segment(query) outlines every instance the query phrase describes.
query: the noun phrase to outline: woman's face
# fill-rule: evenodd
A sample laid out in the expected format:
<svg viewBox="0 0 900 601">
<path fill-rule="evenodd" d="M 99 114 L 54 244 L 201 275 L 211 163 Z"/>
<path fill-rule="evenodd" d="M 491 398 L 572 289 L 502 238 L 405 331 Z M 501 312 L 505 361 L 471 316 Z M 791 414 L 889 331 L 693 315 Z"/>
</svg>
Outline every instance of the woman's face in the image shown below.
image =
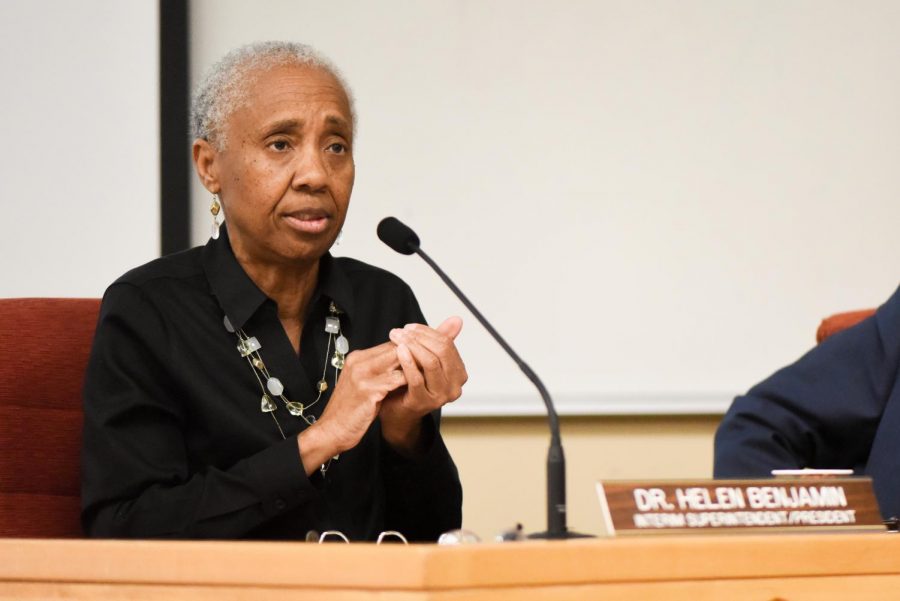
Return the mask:
<svg viewBox="0 0 900 601">
<path fill-rule="evenodd" d="M 246 103 L 230 115 L 224 125 L 225 148 L 215 152 L 209 169 L 216 179 L 228 226 L 229 237 L 238 259 L 267 263 L 317 260 L 330 248 L 343 226 L 355 177 L 355 169 L 352 152 L 352 125 L 349 101 L 342 87 L 332 75 L 320 69 L 301 66 L 282 66 L 259 74 L 250 86 Z"/>
</svg>

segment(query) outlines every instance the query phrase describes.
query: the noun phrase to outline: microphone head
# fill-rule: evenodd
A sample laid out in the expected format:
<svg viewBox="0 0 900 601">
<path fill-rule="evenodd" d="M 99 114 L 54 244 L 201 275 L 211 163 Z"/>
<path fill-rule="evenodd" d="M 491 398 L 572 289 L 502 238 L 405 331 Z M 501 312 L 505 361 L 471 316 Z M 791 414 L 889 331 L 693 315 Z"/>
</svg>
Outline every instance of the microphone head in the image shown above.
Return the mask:
<svg viewBox="0 0 900 601">
<path fill-rule="evenodd" d="M 420 248 L 420 242 L 418 237 L 413 230 L 394 217 L 386 217 L 377 225 L 377 234 L 379 239 L 398 253 L 409 255 L 414 253 Z"/>
</svg>

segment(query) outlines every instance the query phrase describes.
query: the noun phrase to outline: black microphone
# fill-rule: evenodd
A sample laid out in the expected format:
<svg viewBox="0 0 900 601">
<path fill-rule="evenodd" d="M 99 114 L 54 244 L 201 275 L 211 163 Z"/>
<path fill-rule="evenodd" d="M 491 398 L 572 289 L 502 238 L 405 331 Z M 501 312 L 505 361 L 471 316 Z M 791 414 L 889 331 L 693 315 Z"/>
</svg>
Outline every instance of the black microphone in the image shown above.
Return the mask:
<svg viewBox="0 0 900 601">
<path fill-rule="evenodd" d="M 394 217 L 386 217 L 377 225 L 377 234 L 380 240 L 397 252 L 406 255 L 417 254 L 429 265 L 513 360 L 525 375 L 537 388 L 543 400 L 547 410 L 551 439 L 547 463 L 547 531 L 529 536 L 529 538 L 564 539 L 587 536 L 567 531 L 566 518 L 565 462 L 562 446 L 557 413 L 548 391 L 539 378 L 509 345 L 456 285 L 420 247 L 420 240 L 413 230 Z"/>
<path fill-rule="evenodd" d="M 380 240 L 397 252 L 402 254 L 409 255 L 414 253 L 419 249 L 420 243 L 418 236 L 407 226 L 394 217 L 386 217 L 377 225 L 377 235 Z"/>
</svg>

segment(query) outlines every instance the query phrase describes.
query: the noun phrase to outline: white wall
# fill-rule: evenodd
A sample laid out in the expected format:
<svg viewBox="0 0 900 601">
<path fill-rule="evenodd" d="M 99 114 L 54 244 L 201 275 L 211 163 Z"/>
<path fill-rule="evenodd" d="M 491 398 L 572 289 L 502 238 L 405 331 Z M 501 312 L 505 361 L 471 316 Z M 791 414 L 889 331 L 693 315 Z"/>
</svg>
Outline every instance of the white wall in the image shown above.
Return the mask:
<svg viewBox="0 0 900 601">
<path fill-rule="evenodd" d="M 898 286 L 900 159 L 900 3 L 893 1 L 723 1 L 718 0 L 521 2 L 516 0 L 408 2 L 195 0 L 192 21 L 194 77 L 231 47 L 254 40 L 280 38 L 310 42 L 341 66 L 355 91 L 360 116 L 357 189 L 340 251 L 397 271 L 413 285 L 430 320 L 465 311 L 418 259 L 394 255 L 374 238 L 375 225 L 382 216 L 395 214 L 420 231 L 424 248 L 441 262 L 545 380 L 566 413 L 722 411 L 733 396 L 810 347 L 819 318 L 831 312 L 879 304 Z M 456 412 L 541 412 L 538 398 L 495 344 L 471 318 L 460 342 L 472 378 Z M 196 242 L 208 236 L 207 194 L 198 192 L 194 206 Z"/>
<path fill-rule="evenodd" d="M 157 1 L 153 0 L 3 0 L 0 4 L 0 131 L 0 218 L 4 234 L 0 238 L 0 297 L 33 296 L 72 297 L 98 297 L 109 283 L 128 269 L 159 255 L 159 145 Z"/>
</svg>

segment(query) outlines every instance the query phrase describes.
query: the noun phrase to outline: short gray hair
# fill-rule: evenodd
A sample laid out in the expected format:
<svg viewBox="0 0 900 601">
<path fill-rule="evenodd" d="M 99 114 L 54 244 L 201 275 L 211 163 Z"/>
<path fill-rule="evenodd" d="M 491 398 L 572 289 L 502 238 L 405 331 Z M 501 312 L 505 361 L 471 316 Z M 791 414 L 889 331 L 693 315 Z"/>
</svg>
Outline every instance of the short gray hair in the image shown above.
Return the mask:
<svg viewBox="0 0 900 601">
<path fill-rule="evenodd" d="M 325 58 L 308 45 L 290 42 L 266 41 L 249 44 L 232 50 L 210 68 L 194 92 L 191 103 L 191 132 L 194 138 L 206 139 L 220 149 L 224 147 L 225 139 L 223 126 L 228 117 L 245 101 L 248 93 L 249 75 L 252 71 L 266 70 L 285 65 L 300 65 L 322 69 L 335 77 L 346 93 L 350 106 L 352 127 L 355 131 L 356 118 L 352 93 L 339 71 Z"/>
</svg>

